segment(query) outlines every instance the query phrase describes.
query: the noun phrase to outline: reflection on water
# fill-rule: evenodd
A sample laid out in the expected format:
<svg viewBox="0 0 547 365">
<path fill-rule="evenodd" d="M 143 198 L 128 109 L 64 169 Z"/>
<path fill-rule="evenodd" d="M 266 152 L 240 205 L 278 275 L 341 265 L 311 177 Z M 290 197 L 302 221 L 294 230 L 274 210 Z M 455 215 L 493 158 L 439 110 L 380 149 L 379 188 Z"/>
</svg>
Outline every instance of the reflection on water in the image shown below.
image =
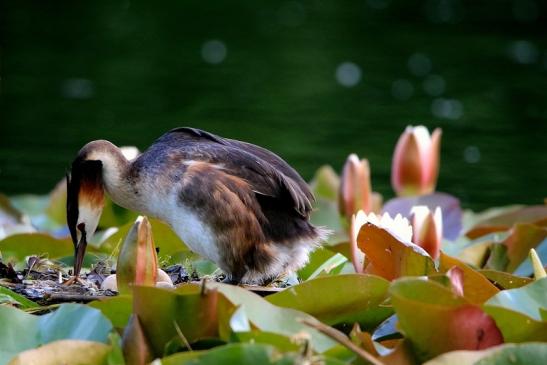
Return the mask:
<svg viewBox="0 0 547 365">
<path fill-rule="evenodd" d="M 106 138 L 120 145 L 134 144 L 143 149 L 156 137 L 174 126 L 191 125 L 229 137 L 246 140 L 272 149 L 291 162 L 308 180 L 319 165 L 330 162 L 337 170 L 351 151 L 370 159 L 374 189 L 390 197 L 389 174 L 393 146 L 407 123 L 443 127 L 442 160 L 439 189 L 461 197 L 465 206 L 478 209 L 497 204 L 541 202 L 546 193 L 547 70 L 546 4 L 534 1 L 394 0 L 339 1 L 317 0 L 262 3 L 251 1 L 176 1 L 157 3 L 144 1 L 98 2 L 4 2 L 0 5 L 1 51 L 0 191 L 9 193 L 46 192 L 61 178 L 77 150 L 90 139 Z"/>
</svg>

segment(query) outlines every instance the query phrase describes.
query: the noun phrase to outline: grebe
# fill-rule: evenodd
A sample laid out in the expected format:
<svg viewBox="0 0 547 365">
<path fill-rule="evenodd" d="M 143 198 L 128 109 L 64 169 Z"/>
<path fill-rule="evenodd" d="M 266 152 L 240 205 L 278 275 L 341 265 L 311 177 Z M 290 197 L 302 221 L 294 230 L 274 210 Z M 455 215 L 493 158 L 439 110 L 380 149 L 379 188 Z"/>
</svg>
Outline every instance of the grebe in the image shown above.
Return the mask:
<svg viewBox="0 0 547 365">
<path fill-rule="evenodd" d="M 125 158 L 118 147 L 106 140 L 91 141 L 81 149 L 72 164 L 71 172 L 67 177 L 67 222 L 75 248 L 74 278 L 78 278 L 86 248 L 87 242 L 96 230 L 104 202 L 105 191 L 117 205 L 165 221 L 191 250 L 216 263 L 225 274 L 228 282 L 234 283 L 261 284 L 282 274 L 292 272 L 302 267 L 308 260 L 309 253 L 326 237 L 328 231 L 310 224 L 309 218 L 314 198 L 306 183 L 295 170 L 274 153 L 253 144 L 225 138 L 194 128 L 183 127 L 171 130 L 159 138 L 142 154 L 130 161 Z"/>
</svg>

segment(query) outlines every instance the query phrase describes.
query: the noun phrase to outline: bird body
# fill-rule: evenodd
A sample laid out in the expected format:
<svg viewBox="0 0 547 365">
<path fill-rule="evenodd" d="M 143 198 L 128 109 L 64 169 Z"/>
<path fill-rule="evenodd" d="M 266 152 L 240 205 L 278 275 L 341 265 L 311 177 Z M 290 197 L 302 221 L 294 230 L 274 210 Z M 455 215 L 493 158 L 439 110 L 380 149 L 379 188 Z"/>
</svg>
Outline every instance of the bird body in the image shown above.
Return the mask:
<svg viewBox="0 0 547 365">
<path fill-rule="evenodd" d="M 114 202 L 121 206 L 166 221 L 191 250 L 216 263 L 233 282 L 260 283 L 286 272 L 297 270 L 307 262 L 309 254 L 326 235 L 326 231 L 310 224 L 309 216 L 314 198 L 305 182 L 286 162 L 270 151 L 248 143 L 224 138 L 194 128 L 177 128 L 163 135 L 151 145 L 149 149 L 133 160 L 127 161 L 116 146 L 105 140 L 91 142 L 83 147 L 74 161 L 68 187 L 67 216 L 73 239 L 77 247 L 83 236 L 90 237 L 96 228 L 102 202 L 102 196 L 104 189 Z"/>
</svg>

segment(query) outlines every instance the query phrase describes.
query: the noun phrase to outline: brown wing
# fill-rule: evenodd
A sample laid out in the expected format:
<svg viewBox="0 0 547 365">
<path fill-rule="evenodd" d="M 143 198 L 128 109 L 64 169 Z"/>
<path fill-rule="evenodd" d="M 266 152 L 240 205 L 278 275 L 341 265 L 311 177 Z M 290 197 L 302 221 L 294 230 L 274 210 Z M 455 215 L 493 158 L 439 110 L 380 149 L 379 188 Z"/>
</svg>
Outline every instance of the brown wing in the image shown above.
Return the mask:
<svg viewBox="0 0 547 365">
<path fill-rule="evenodd" d="M 278 156 L 267 150 L 252 144 L 224 138 L 198 129 L 190 128 L 177 128 L 167 133 L 155 142 L 150 152 L 156 147 L 175 149 L 187 159 L 219 164 L 230 174 L 245 179 L 256 194 L 274 199 L 277 205 L 292 207 L 301 217 L 308 217 L 314 198 L 307 185 L 297 172 Z"/>
</svg>

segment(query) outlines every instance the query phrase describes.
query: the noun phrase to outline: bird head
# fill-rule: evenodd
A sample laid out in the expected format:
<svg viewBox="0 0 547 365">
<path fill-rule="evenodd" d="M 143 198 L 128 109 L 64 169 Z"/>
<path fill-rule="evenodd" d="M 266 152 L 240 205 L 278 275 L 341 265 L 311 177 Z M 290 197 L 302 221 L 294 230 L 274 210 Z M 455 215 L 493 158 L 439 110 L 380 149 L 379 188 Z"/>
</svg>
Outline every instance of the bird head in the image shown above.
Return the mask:
<svg viewBox="0 0 547 365">
<path fill-rule="evenodd" d="M 70 174 L 67 174 L 67 222 L 75 249 L 74 275 L 78 276 L 82 265 L 87 243 L 97 228 L 104 204 L 104 192 L 102 174 L 102 162 L 98 160 L 89 159 L 89 155 L 84 147 L 72 164 Z"/>
</svg>

